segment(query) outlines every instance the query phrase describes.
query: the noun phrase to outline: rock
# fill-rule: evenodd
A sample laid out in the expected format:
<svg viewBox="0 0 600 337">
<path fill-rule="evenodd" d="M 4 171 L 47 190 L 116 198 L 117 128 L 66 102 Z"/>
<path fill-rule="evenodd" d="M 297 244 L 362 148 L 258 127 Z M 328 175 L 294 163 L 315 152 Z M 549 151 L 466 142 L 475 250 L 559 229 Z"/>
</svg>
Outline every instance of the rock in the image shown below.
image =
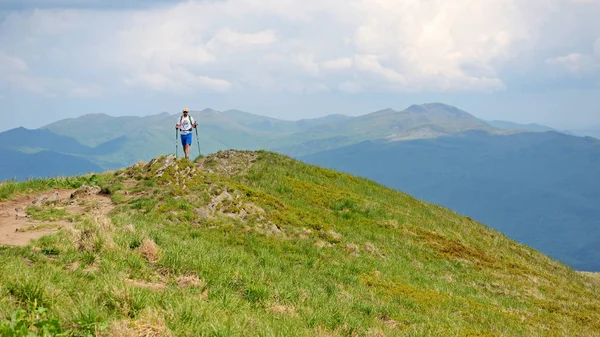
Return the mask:
<svg viewBox="0 0 600 337">
<path fill-rule="evenodd" d="M 248 214 L 245 209 L 241 209 L 239 213 L 239 216 L 242 220 L 245 219 L 245 218 Z"/>
<path fill-rule="evenodd" d="M 348 243 L 350 244 L 347 244 L 345 249 L 350 252 L 353 253 L 358 253 L 360 249 L 358 245 L 353 243 Z"/>
<path fill-rule="evenodd" d="M 162 166 L 158 169 L 156 174 L 155 175 L 156 178 L 162 177 L 166 169 L 174 165 L 176 159 L 174 155 L 168 155 L 164 160 L 164 162 Z M 148 166 L 149 167 L 150 167 L 156 162 L 153 158 L 153 160 L 151 160 Z"/>
<path fill-rule="evenodd" d="M 233 201 L 232 197 L 227 191 L 223 191 L 219 196 L 215 197 L 212 201 L 208 206 L 208 207 L 212 212 L 216 212 L 217 210 L 217 206 L 225 200 Z"/>
<path fill-rule="evenodd" d="M 373 244 L 369 242 L 368 242 L 364 244 L 364 249 L 369 253 L 373 254 L 377 252 L 377 250 Z"/>
<path fill-rule="evenodd" d="M 333 231 L 328 231 L 327 234 L 327 236 L 330 241 L 334 241 L 337 242 L 341 241 L 342 237 L 342 235 Z"/>
<path fill-rule="evenodd" d="M 163 171 L 167 168 L 174 165 L 175 163 L 175 157 L 172 155 L 166 156 L 163 166 L 158 170 L 162 172 Z"/>
<path fill-rule="evenodd" d="M 59 201 L 59 194 L 56 190 L 46 201 L 47 202 L 54 202 Z"/>
<path fill-rule="evenodd" d="M 46 201 L 49 198 L 45 196 L 42 196 L 32 201 L 32 205 L 38 206 L 39 205 L 43 205 Z"/>
<path fill-rule="evenodd" d="M 31 218 L 31 215 L 25 214 L 16 214 L 15 217 L 16 220 L 22 220 Z"/>
<path fill-rule="evenodd" d="M 317 240 L 319 241 L 316 241 L 313 245 L 320 248 L 329 247 L 333 246 L 331 244 L 321 240 Z"/>
<path fill-rule="evenodd" d="M 101 192 L 101 188 L 98 186 L 90 186 L 84 185 L 71 194 L 71 199 L 87 196 L 100 194 L 99 193 Z"/>
<path fill-rule="evenodd" d="M 222 202 L 224 200 L 234 201 L 231 195 L 226 191 L 225 191 L 219 195 L 216 199 L 217 202 Z"/>
<path fill-rule="evenodd" d="M 203 219 L 209 219 L 209 217 L 207 213 L 202 209 L 198 208 L 195 208 L 195 210 L 200 218 Z"/>
<path fill-rule="evenodd" d="M 268 232 L 275 233 L 282 233 L 282 230 L 278 225 L 271 223 L 267 224 L 266 223 L 265 228 L 266 228 Z"/>
</svg>

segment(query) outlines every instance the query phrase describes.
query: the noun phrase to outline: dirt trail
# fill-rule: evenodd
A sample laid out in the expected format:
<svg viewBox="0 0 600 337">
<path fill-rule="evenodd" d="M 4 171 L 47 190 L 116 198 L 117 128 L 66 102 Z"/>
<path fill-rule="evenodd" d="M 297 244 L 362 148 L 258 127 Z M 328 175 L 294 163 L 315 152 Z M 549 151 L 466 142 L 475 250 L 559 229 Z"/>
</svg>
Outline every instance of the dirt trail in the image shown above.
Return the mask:
<svg viewBox="0 0 600 337">
<path fill-rule="evenodd" d="M 75 190 L 58 190 L 42 193 L 19 196 L 12 200 L 0 202 L 0 245 L 24 246 L 33 240 L 38 239 L 45 235 L 55 232 L 64 227 L 70 226 L 74 224 L 66 219 L 54 221 L 46 221 L 34 220 L 27 213 L 28 207 L 35 206 L 50 209 L 54 208 L 64 210 L 68 216 L 77 216 L 90 215 L 103 217 L 107 215 L 114 207 L 109 197 L 99 194 L 99 188 L 85 187 Z"/>
</svg>

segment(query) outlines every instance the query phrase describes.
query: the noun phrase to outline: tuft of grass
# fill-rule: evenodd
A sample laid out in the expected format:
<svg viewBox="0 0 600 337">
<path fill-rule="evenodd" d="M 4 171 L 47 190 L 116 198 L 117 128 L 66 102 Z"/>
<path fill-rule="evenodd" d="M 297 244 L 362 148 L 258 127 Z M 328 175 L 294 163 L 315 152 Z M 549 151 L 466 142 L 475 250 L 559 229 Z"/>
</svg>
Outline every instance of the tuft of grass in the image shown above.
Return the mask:
<svg viewBox="0 0 600 337">
<path fill-rule="evenodd" d="M 138 249 L 144 258 L 150 262 L 153 263 L 158 261 L 160 256 L 160 249 L 156 243 L 151 239 L 144 239 L 139 246 Z"/>
<path fill-rule="evenodd" d="M 76 218 L 68 214 L 64 208 L 59 208 L 51 206 L 31 206 L 26 209 L 27 214 L 31 216 L 33 220 L 48 221 L 52 222 L 62 220 L 72 220 Z"/>
<path fill-rule="evenodd" d="M 38 225 L 33 225 L 26 227 L 17 229 L 18 232 L 26 232 L 39 230 L 50 229 L 55 229 L 60 227 L 60 225 L 54 224 L 42 224 Z"/>
<path fill-rule="evenodd" d="M 9 294 L 15 298 L 18 301 L 25 304 L 36 303 L 46 307 L 50 302 L 41 283 L 34 280 L 27 279 L 19 282 L 13 281 L 7 283 L 6 288 Z"/>
</svg>

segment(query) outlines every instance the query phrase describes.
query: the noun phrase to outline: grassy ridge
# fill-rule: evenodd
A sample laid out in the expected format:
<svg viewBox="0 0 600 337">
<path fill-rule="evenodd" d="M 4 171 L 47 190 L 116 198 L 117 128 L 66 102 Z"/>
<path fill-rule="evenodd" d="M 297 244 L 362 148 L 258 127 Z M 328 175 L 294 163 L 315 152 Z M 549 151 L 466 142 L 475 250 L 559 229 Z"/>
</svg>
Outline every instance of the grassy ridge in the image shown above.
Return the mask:
<svg viewBox="0 0 600 337">
<path fill-rule="evenodd" d="M 308 165 L 268 152 L 223 152 L 197 161 L 194 165 L 180 160 L 169 166 L 169 158 L 103 175 L 98 179 L 117 205 L 108 219 L 89 217 L 79 222 L 74 230 L 47 236 L 25 248 L 0 248 L 0 319 L 8 319 L 15 310 L 36 304 L 49 309 L 49 315 L 58 319 L 63 329 L 74 335 L 273 336 L 587 336 L 600 334 L 600 297 L 596 282 L 463 216 L 362 179 Z"/>
</svg>

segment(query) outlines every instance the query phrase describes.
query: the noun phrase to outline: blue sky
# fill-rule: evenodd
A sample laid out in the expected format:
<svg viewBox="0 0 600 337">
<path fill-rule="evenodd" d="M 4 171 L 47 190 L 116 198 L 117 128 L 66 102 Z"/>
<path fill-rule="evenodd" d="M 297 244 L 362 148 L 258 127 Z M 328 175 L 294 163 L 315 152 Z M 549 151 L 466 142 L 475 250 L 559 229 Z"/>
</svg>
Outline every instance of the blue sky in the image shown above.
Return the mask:
<svg viewBox="0 0 600 337">
<path fill-rule="evenodd" d="M 283 119 L 313 118 L 333 113 L 359 115 L 390 107 L 400 110 L 412 104 L 441 102 L 454 105 L 484 119 L 500 119 L 524 123 L 535 122 L 559 128 L 600 127 L 600 19 L 600 0 L 314 0 L 127 1 L 107 0 L 0 0 L 0 131 L 19 126 L 36 128 L 57 120 L 92 113 L 106 113 L 113 116 L 157 114 L 164 111 L 175 113 L 186 107 L 193 109 L 237 109 Z"/>
</svg>

